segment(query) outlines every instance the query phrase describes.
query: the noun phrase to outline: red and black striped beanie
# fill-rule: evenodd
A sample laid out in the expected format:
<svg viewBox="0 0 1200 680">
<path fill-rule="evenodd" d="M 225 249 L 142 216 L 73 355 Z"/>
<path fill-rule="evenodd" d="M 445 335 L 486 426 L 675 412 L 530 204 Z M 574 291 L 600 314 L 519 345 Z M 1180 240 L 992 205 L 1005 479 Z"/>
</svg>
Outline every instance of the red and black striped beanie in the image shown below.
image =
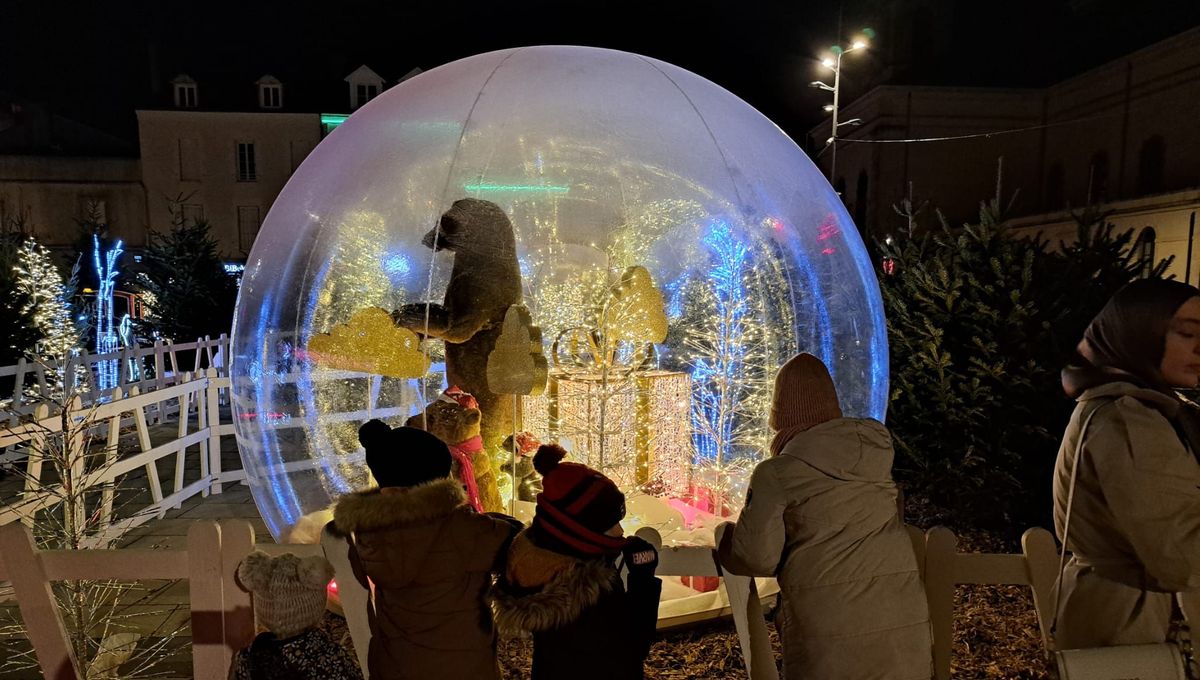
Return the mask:
<svg viewBox="0 0 1200 680">
<path fill-rule="evenodd" d="M 617 554 L 624 546 L 627 539 L 606 535 L 607 531 L 620 522 L 625 516 L 625 497 L 612 481 L 599 472 L 581 464 L 561 462 L 567 452 L 556 444 L 541 445 L 533 459 L 534 468 L 543 476 L 543 492 L 537 495 L 535 516 L 532 525 L 535 541 L 544 548 L 565 554 L 587 558 Z"/>
</svg>

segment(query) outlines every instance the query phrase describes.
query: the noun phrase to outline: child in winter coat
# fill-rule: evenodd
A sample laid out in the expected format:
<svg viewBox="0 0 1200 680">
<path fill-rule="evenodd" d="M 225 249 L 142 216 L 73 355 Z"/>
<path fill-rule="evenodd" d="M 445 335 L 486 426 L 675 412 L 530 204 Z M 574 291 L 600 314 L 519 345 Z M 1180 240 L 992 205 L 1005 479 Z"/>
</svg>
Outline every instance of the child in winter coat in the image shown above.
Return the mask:
<svg viewBox="0 0 1200 680">
<path fill-rule="evenodd" d="M 228 676 L 230 680 L 362 680 L 361 670 L 349 651 L 318 627 L 326 609 L 326 589 L 334 570 L 323 557 L 300 558 L 289 553 L 273 559 L 259 550 L 248 556 L 238 567 L 237 576 L 241 584 L 252 593 L 256 619 L 268 631 L 258 635 L 249 648 L 238 652 L 233 659 Z"/>
<path fill-rule="evenodd" d="M 391 428 L 375 419 L 360 427 L 359 438 L 366 451 L 366 461 L 380 488 L 341 497 L 334 510 L 334 528 L 342 534 L 353 535 L 351 560 L 361 584 L 374 583 L 375 610 L 371 622 L 372 637 L 367 657 L 371 680 L 415 680 L 460 679 L 499 680 L 492 616 L 483 597 L 520 523 L 508 518 L 479 514 L 467 505 L 463 485 L 450 477 L 452 459 L 446 444 L 428 432 L 409 427 Z"/>
<path fill-rule="evenodd" d="M 619 523 L 625 513 L 624 496 L 610 479 L 582 464 L 560 462 L 567 452 L 555 445 L 542 445 L 533 459 L 534 466 L 543 477 L 544 490 L 538 496 L 533 525 L 515 538 L 509 551 L 507 569 L 490 594 L 498 626 L 504 631 L 530 631 L 533 636 L 532 680 L 637 680 L 643 678 L 643 667 L 656 627 L 661 581 L 653 575 L 658 559 L 655 549 L 641 538 L 624 538 Z M 622 584 L 618 560 L 628 569 L 627 590 Z"/>
</svg>

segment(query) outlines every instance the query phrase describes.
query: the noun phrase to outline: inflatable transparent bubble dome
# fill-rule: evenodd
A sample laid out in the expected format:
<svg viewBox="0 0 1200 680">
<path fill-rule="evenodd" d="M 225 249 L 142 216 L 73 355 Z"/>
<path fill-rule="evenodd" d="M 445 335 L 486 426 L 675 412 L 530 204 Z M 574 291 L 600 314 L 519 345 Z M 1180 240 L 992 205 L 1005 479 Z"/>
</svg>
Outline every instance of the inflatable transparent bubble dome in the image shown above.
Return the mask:
<svg viewBox="0 0 1200 680">
<path fill-rule="evenodd" d="M 357 429 L 372 418 L 396 427 L 422 412 L 429 430 L 447 441 L 472 502 L 485 509 L 527 510 L 540 484 L 529 460 L 538 443 L 560 442 L 572 459 L 602 470 L 627 492 L 630 521 L 686 533 L 740 508 L 748 469 L 766 455 L 771 437 L 768 420 L 773 379 L 778 367 L 797 352 L 812 352 L 830 367 L 846 416 L 884 418 L 887 392 L 887 346 L 878 285 L 865 247 L 836 194 L 803 152 L 774 124 L 730 92 L 686 70 L 643 56 L 594 48 L 533 47 L 482 54 L 423 73 L 382 93 L 333 130 L 305 160 L 273 204 L 248 260 L 237 306 L 231 372 L 238 445 L 254 498 L 272 535 L 287 541 L 306 518 L 321 517 L 338 496 L 373 485 Z"/>
</svg>

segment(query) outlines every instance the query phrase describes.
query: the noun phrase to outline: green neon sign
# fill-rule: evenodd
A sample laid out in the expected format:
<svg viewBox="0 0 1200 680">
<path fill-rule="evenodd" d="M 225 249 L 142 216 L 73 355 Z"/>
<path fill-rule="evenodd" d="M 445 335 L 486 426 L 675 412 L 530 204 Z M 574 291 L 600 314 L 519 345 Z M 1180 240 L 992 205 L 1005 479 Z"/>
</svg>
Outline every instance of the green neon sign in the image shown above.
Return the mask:
<svg viewBox="0 0 1200 680">
<path fill-rule="evenodd" d="M 483 183 L 470 183 L 462 185 L 465 191 L 474 193 L 478 192 L 509 193 L 527 193 L 538 192 L 556 194 L 564 194 L 569 191 L 569 187 L 560 185 L 538 185 Z"/>
<path fill-rule="evenodd" d="M 320 123 L 330 129 L 335 128 L 343 123 L 349 116 L 346 114 L 332 114 L 324 113 L 320 115 Z"/>
</svg>

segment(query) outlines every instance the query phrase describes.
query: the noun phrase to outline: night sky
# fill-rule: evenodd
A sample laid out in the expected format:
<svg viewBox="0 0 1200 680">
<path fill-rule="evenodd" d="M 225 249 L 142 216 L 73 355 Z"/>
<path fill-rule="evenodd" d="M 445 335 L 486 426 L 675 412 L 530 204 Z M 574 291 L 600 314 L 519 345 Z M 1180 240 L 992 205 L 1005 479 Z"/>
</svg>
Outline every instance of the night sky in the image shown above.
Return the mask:
<svg viewBox="0 0 1200 680">
<path fill-rule="evenodd" d="M 297 2 L 181 2 L 174 0 L 89 2 L 5 0 L 0 35 L 0 91 L 46 104 L 54 111 L 131 139 L 135 134 L 133 108 L 162 105 L 170 78 L 181 71 L 193 74 L 203 87 L 217 77 L 251 81 L 265 72 L 312 91 L 345 93 L 342 77 L 364 62 L 392 83 L 415 66 L 427 70 L 458 58 L 496 49 L 533 44 L 583 44 L 627 50 L 666 60 L 705 76 L 741 96 L 798 138 L 821 117 L 822 94 L 805 85 L 822 74 L 815 61 L 838 36 L 839 17 L 844 39 L 866 24 L 880 32 L 877 47 L 844 69 L 845 95 L 850 98 L 877 83 L 1030 86 L 1047 84 L 1200 24 L 1200 1 L 1194 0 L 900 0 L 762 1 L 666 0 L 460 2 L 424 0 Z"/>
</svg>

